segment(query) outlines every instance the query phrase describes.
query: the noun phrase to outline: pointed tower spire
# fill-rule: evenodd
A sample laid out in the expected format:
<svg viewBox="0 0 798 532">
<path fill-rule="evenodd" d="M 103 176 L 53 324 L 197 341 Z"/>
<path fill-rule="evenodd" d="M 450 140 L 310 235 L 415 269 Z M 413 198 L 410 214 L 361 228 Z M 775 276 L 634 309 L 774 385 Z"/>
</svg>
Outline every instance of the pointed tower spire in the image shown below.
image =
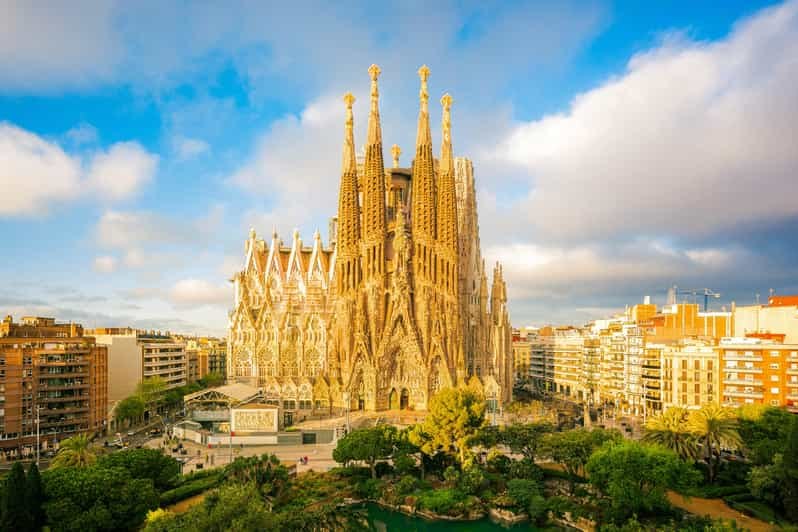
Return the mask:
<svg viewBox="0 0 798 532">
<path fill-rule="evenodd" d="M 364 216 L 363 239 L 365 244 L 363 265 L 365 278 L 370 279 L 385 273 L 385 263 L 384 248 L 386 235 L 385 174 L 381 129 L 379 111 L 379 93 L 377 81 L 381 71 L 377 65 L 371 65 L 368 71 L 371 79 L 371 97 L 368 125 L 368 134 L 364 164 L 363 189 L 363 206 Z"/>
<path fill-rule="evenodd" d="M 411 222 L 413 230 L 414 242 L 422 243 L 426 240 L 426 245 L 431 246 L 436 236 L 436 197 L 434 173 L 434 162 L 432 150 L 428 108 L 428 98 L 427 81 L 431 70 L 424 64 L 418 71 L 421 82 L 420 96 L 420 108 L 418 122 L 415 158 L 413 162 L 412 189 L 412 205 Z"/>
<path fill-rule="evenodd" d="M 442 139 L 440 165 L 439 169 L 440 175 L 438 183 L 438 220 L 437 231 L 438 239 L 446 251 L 457 252 L 457 210 L 455 176 L 451 137 L 451 119 L 450 110 L 452 102 L 452 97 L 446 93 L 440 100 L 443 108 L 442 123 Z"/>
<path fill-rule="evenodd" d="M 357 288 L 361 279 L 359 253 L 359 247 L 361 235 L 357 180 L 357 167 L 355 157 L 355 151 L 353 129 L 353 117 L 352 106 L 355 100 L 351 93 L 347 93 L 344 97 L 346 108 L 345 137 L 343 153 L 342 175 L 340 184 L 337 233 L 336 243 L 337 247 L 336 256 L 336 285 L 339 294 L 347 293 Z"/>
<path fill-rule="evenodd" d="M 394 144 L 391 149 L 391 152 L 393 160 L 393 168 L 399 168 L 399 158 L 401 154 L 401 150 L 399 146 L 396 144 Z"/>
</svg>

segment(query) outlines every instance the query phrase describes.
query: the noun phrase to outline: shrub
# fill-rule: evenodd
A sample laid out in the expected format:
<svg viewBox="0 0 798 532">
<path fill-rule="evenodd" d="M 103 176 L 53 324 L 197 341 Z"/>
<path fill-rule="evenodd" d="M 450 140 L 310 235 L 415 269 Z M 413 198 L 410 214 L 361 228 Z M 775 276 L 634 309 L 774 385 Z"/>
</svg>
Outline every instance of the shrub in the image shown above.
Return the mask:
<svg viewBox="0 0 798 532">
<path fill-rule="evenodd" d="M 517 508 L 526 510 L 533 498 L 539 496 L 541 491 L 540 483 L 534 480 L 517 478 L 509 481 L 507 490 L 508 494 L 513 500 Z"/>
<path fill-rule="evenodd" d="M 384 483 L 381 479 L 373 479 L 369 478 L 358 482 L 355 486 L 355 491 L 358 497 L 365 499 L 379 499 L 382 495 Z"/>
<path fill-rule="evenodd" d="M 414 477 L 410 475 L 404 475 L 395 485 L 395 492 L 399 495 L 408 495 L 414 492 L 419 485 L 419 481 Z"/>
<path fill-rule="evenodd" d="M 460 480 L 459 485 L 466 494 L 473 495 L 477 494 L 481 488 L 485 480 L 485 478 L 479 467 L 471 465 L 464 470 L 460 476 Z"/>
<path fill-rule="evenodd" d="M 168 506 L 204 492 L 217 486 L 220 482 L 221 476 L 217 474 L 216 476 L 208 476 L 199 478 L 187 483 L 183 483 L 178 487 L 161 494 L 159 500 L 161 506 Z"/>
<path fill-rule="evenodd" d="M 543 479 L 543 473 L 542 468 L 529 459 L 525 458 L 520 460 L 514 461 L 510 464 L 509 473 L 511 477 L 516 478 L 540 481 Z"/>
<path fill-rule="evenodd" d="M 492 451 L 487 460 L 486 464 L 489 470 L 493 471 L 500 474 L 505 475 L 509 473 L 512 460 L 505 455 L 494 450 Z"/>
<path fill-rule="evenodd" d="M 393 463 L 394 469 L 397 474 L 402 476 L 407 475 L 415 474 L 419 471 L 416 465 L 416 460 L 411 456 L 407 454 L 400 454 L 394 458 Z"/>
<path fill-rule="evenodd" d="M 445 469 L 443 476 L 446 483 L 451 487 L 453 487 L 457 485 L 460 479 L 460 474 L 455 467 L 450 466 Z"/>
<path fill-rule="evenodd" d="M 376 477 L 380 478 L 387 475 L 393 474 L 394 470 L 394 466 L 387 462 L 378 462 L 375 467 Z"/>
<path fill-rule="evenodd" d="M 432 490 L 423 492 L 419 497 L 419 507 L 425 509 L 429 510 L 437 514 L 448 515 L 452 515 L 464 512 L 464 504 L 467 497 L 462 491 L 452 488 L 446 488 L 444 489 Z"/>
</svg>

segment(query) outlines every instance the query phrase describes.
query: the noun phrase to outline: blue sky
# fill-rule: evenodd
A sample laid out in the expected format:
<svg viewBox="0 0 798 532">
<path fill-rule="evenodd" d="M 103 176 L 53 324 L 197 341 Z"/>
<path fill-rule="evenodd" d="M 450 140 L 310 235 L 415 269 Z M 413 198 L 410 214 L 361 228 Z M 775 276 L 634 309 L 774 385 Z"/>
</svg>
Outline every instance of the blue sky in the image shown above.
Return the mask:
<svg viewBox="0 0 798 532">
<path fill-rule="evenodd" d="M 123 325 L 223 334 L 232 297 L 226 280 L 240 264 L 249 226 L 266 235 L 275 227 L 287 241 L 296 226 L 308 242 L 317 226 L 326 238 L 327 219 L 335 212 L 343 129 L 342 93 L 355 93 L 356 142 L 364 139 L 369 64 L 379 63 L 384 140 L 400 144 L 406 165 L 414 143 L 419 64 L 431 66 L 430 95 L 453 94 L 454 151 L 475 161 L 483 251 L 488 259 L 505 262 L 513 324 L 576 323 L 605 315 L 649 293 L 662 303 L 668 285 L 709 287 L 724 294 L 717 305 L 752 302 L 756 292 L 798 292 L 795 270 L 798 175 L 798 2 L 453 2 L 384 4 L 377 11 L 371 3 L 299 4 L 274 8 L 259 2 L 4 2 L 0 40 L 0 228 L 4 236 L 0 312 L 39 313 L 92 325 Z"/>
</svg>

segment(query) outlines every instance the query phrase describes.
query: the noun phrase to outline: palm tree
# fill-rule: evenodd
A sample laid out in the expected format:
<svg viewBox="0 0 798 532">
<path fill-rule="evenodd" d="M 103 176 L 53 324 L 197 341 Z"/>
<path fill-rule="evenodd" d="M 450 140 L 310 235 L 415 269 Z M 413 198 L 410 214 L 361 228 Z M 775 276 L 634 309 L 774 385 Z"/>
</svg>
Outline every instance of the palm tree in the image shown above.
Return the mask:
<svg viewBox="0 0 798 532">
<path fill-rule="evenodd" d="M 673 407 L 650 419 L 646 423 L 643 437 L 644 441 L 662 446 L 674 451 L 684 460 L 695 461 L 697 454 L 696 438 L 690 431 L 687 424 L 688 414 L 686 409 L 679 407 Z"/>
<path fill-rule="evenodd" d="M 73 466 L 82 467 L 93 464 L 96 460 L 96 456 L 91 446 L 90 438 L 84 434 L 80 434 L 67 439 L 61 442 L 60 449 L 51 464 L 52 468 Z"/>
<path fill-rule="evenodd" d="M 697 443 L 701 446 L 701 452 L 709 468 L 709 480 L 713 483 L 720 461 L 721 450 L 735 450 L 741 447 L 742 443 L 737 428 L 737 419 L 733 411 L 729 408 L 723 407 L 715 403 L 708 403 L 690 414 L 688 420 L 688 427 L 697 439 Z"/>
</svg>

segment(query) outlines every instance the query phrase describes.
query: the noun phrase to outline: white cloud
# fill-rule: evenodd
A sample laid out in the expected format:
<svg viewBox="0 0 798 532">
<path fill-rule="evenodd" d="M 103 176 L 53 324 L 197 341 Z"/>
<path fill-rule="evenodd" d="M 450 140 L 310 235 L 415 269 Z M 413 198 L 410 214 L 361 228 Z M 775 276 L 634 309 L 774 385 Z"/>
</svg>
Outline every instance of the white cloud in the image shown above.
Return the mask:
<svg viewBox="0 0 798 532">
<path fill-rule="evenodd" d="M 96 127 L 86 122 L 82 122 L 66 132 L 65 137 L 75 145 L 92 144 L 96 143 L 99 139 L 99 135 Z"/>
<path fill-rule="evenodd" d="M 110 273 L 114 272 L 117 266 L 117 259 L 112 256 L 104 255 L 106 256 L 99 256 L 94 259 L 93 266 L 94 270 L 101 273 Z"/>
<path fill-rule="evenodd" d="M 124 142 L 115 144 L 106 152 L 100 152 L 93 157 L 88 171 L 87 184 L 102 198 L 113 200 L 119 200 L 129 198 L 135 195 L 143 185 L 151 181 L 156 171 L 158 160 L 158 156 L 148 153 L 138 142 Z"/>
<path fill-rule="evenodd" d="M 121 45 L 110 23 L 115 3 L 100 0 L 77 0 L 68 2 L 2 2 L 3 29 L 0 33 L 0 88 L 23 90 L 30 89 L 47 90 L 55 82 L 72 87 L 84 87 L 112 77 L 115 65 L 120 57 Z"/>
<path fill-rule="evenodd" d="M 196 279 L 184 279 L 177 282 L 172 288 L 169 294 L 170 301 L 177 306 L 216 305 L 229 305 L 232 300 L 232 289 L 228 286 L 221 286 L 210 283 L 208 281 Z"/>
<path fill-rule="evenodd" d="M 512 161 L 528 170 L 530 193 L 515 205 L 515 218 L 530 224 L 541 238 L 589 239 L 593 237 L 643 234 L 706 235 L 741 224 L 776 220 L 798 214 L 798 181 L 794 172 L 798 165 L 795 128 L 798 116 L 798 1 L 765 10 L 736 26 L 727 39 L 710 43 L 690 41 L 682 37 L 666 39 L 659 48 L 632 57 L 624 74 L 575 98 L 568 112 L 517 125 L 491 156 Z"/>
<path fill-rule="evenodd" d="M 208 151 L 210 147 L 206 141 L 200 139 L 177 136 L 173 141 L 173 148 L 179 159 L 184 160 L 191 159 Z"/>
<path fill-rule="evenodd" d="M 36 135 L 5 122 L 0 122 L 0 198 L 0 216 L 8 216 L 38 214 L 44 213 L 50 203 L 72 199 L 78 195 L 81 176 L 81 166 L 79 160 L 67 154 L 56 144 L 47 141 Z"/>
<path fill-rule="evenodd" d="M 84 170 L 82 154 L 69 154 L 58 144 L 6 122 L 0 122 L 0 182 L 3 192 L 0 202 L 0 216 L 25 216 L 45 214 L 51 204 L 84 198 L 91 192 L 103 200 L 114 201 L 126 199 L 135 194 L 141 186 L 152 179 L 157 165 L 158 157 L 148 153 L 138 143 L 126 142 L 111 145 L 108 151 L 96 153 L 89 158 L 88 171 Z M 91 130 L 79 126 L 76 135 L 85 139 Z"/>
</svg>

